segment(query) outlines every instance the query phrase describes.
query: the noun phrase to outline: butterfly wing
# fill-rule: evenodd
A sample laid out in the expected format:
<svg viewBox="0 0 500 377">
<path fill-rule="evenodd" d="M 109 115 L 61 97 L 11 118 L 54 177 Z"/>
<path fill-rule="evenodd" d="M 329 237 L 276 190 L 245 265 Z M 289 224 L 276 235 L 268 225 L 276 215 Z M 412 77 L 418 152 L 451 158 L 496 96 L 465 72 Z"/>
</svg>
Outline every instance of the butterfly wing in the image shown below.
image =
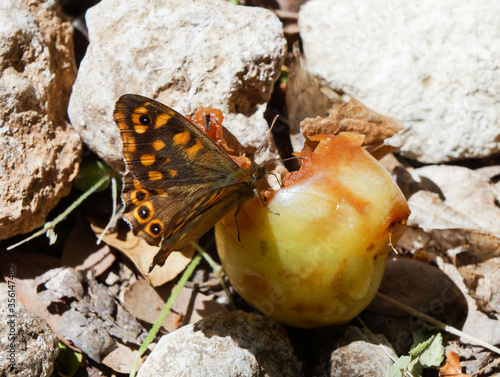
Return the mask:
<svg viewBox="0 0 500 377">
<path fill-rule="evenodd" d="M 121 132 L 125 160 L 128 170 L 124 177 L 124 184 L 122 195 L 125 205 L 124 216 L 132 226 L 133 232 L 153 245 L 161 245 L 161 249 L 155 257 L 151 268 L 157 264 L 162 265 L 171 251 L 180 249 L 192 239 L 200 236 L 208 230 L 234 206 L 253 193 L 249 183 L 248 170 L 241 169 L 235 162 L 198 128 L 177 112 L 151 99 L 135 95 L 124 95 L 116 103 L 114 118 Z"/>
<path fill-rule="evenodd" d="M 187 187 L 193 191 L 204 185 L 220 187 L 230 184 L 234 174 L 240 167 L 208 137 L 186 118 L 172 109 L 156 101 L 137 95 L 124 95 L 117 101 L 114 113 L 114 119 L 120 129 L 122 138 L 124 155 L 127 167 L 135 179 L 144 187 L 154 189 L 164 189 L 170 187 Z"/>
</svg>

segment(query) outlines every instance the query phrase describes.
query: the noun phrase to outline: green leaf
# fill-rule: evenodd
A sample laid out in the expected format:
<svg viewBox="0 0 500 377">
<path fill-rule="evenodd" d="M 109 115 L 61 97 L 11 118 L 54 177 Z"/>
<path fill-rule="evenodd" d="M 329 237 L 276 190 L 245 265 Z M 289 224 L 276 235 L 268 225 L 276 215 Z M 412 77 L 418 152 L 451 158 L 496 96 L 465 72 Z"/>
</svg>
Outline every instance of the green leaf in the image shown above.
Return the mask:
<svg viewBox="0 0 500 377">
<path fill-rule="evenodd" d="M 387 376 L 390 377 L 401 377 L 405 375 L 410 375 L 414 377 L 421 377 L 425 368 L 436 368 L 441 364 L 444 358 L 444 348 L 442 342 L 442 336 L 440 332 L 434 329 L 430 330 L 418 330 L 414 328 L 412 330 L 414 342 L 408 356 L 407 355 L 400 357 L 396 362 L 389 370 Z"/>
<path fill-rule="evenodd" d="M 424 368 L 436 367 L 436 368 L 440 366 L 444 359 L 444 352 L 443 341 L 441 333 L 437 333 L 432 339 L 432 342 L 428 346 L 426 350 L 421 354 L 420 358 L 420 362 Z"/>
<path fill-rule="evenodd" d="M 63 343 L 59 341 L 59 348 L 58 361 L 61 368 L 60 372 L 69 377 L 74 375 L 77 371 L 81 363 L 83 358 L 82 354 L 73 350 Z"/>
<path fill-rule="evenodd" d="M 387 377 L 403 377 L 404 373 L 408 366 L 411 361 L 411 357 L 407 355 L 403 356 L 402 356 L 392 365 L 387 374 Z"/>
</svg>

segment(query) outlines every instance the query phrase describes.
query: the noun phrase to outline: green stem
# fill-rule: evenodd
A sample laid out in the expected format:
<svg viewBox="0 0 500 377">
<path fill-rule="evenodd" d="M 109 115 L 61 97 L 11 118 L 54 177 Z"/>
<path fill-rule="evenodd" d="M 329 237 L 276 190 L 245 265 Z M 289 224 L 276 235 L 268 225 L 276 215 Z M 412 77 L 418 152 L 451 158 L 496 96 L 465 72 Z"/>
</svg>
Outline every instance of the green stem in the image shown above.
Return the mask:
<svg viewBox="0 0 500 377">
<path fill-rule="evenodd" d="M 105 175 L 95 184 L 82 195 L 74 202 L 62 213 L 53 220 L 49 222 L 45 223 L 44 227 L 27 238 L 13 245 L 9 246 L 6 250 L 11 250 L 47 232 L 55 227 L 58 223 L 62 221 L 78 206 L 88 197 L 93 193 L 104 183 L 110 178 L 109 175 Z"/>
<path fill-rule="evenodd" d="M 141 346 L 135 359 L 134 360 L 131 371 L 128 377 L 134 377 L 135 375 L 136 367 L 138 359 L 143 355 L 147 348 L 158 332 L 166 316 L 170 310 L 175 300 L 184 286 L 187 281 L 191 276 L 197 266 L 200 262 L 202 257 L 201 254 L 196 254 L 188 266 L 179 280 L 176 286 L 173 290 L 170 296 L 162 310 L 158 318 L 148 334 L 144 342 Z"/>
<path fill-rule="evenodd" d="M 206 251 L 196 242 L 192 241 L 191 243 L 209 264 L 212 269 L 219 280 L 228 300 L 230 307 L 234 310 L 236 310 L 236 307 L 233 301 L 229 291 L 224 281 L 222 274 L 223 269 L 220 265 L 216 263 Z"/>
</svg>

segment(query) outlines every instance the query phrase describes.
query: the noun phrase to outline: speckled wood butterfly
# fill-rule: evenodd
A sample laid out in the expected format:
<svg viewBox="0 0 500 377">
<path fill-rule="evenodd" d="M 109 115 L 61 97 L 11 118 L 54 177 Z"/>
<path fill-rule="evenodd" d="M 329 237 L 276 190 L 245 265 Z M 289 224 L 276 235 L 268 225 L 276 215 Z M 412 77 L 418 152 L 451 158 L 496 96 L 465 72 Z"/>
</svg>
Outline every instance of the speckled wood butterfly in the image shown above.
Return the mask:
<svg viewBox="0 0 500 377">
<path fill-rule="evenodd" d="M 124 157 L 128 170 L 123 177 L 122 198 L 125 204 L 124 217 L 131 225 L 133 233 L 143 238 L 151 245 L 161 246 L 149 268 L 150 272 L 156 264 L 161 266 L 172 251 L 181 249 L 192 240 L 201 236 L 233 208 L 237 207 L 237 211 L 243 202 L 257 194 L 257 184 L 264 175 L 264 165 L 253 164 L 243 169 L 212 140 L 187 119 L 172 109 L 154 100 L 137 95 L 126 94 L 115 103 L 114 118 L 121 132 Z"/>
</svg>

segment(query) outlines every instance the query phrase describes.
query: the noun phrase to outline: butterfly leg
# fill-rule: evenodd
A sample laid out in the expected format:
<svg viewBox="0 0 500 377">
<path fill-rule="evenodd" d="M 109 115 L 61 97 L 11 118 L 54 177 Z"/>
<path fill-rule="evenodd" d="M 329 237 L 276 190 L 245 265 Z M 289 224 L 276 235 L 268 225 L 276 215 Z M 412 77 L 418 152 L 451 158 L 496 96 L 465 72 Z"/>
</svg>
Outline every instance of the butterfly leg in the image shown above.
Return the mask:
<svg viewBox="0 0 500 377">
<path fill-rule="evenodd" d="M 239 224 L 238 226 L 237 216 L 241 208 L 241 204 L 238 204 L 237 210 L 236 211 L 234 215 L 234 219 L 236 224 L 237 230 L 237 234 L 238 242 L 241 242 L 240 235 Z"/>
<path fill-rule="evenodd" d="M 275 215 L 277 215 L 279 216 L 280 214 L 272 210 L 263 202 L 262 198 L 259 194 L 257 190 L 258 189 L 253 189 L 254 193 L 259 200 L 262 205 L 270 212 Z"/>
</svg>

